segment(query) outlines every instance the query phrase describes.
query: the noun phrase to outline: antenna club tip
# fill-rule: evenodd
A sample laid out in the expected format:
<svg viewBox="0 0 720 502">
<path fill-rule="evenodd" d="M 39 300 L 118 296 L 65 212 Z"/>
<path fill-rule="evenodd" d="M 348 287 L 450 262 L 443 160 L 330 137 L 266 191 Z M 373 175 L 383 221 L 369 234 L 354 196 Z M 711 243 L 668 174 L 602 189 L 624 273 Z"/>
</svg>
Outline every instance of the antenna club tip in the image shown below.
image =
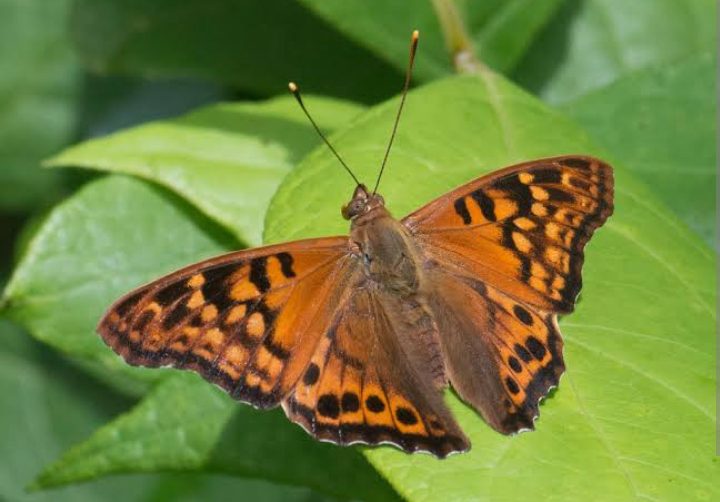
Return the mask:
<svg viewBox="0 0 720 502">
<path fill-rule="evenodd" d="M 293 82 L 289 82 L 288 85 L 288 87 L 291 93 L 296 93 L 298 90 L 298 86 Z"/>
<path fill-rule="evenodd" d="M 416 43 L 419 38 L 420 34 L 419 30 L 414 30 L 412 34 L 412 41 Z"/>
</svg>

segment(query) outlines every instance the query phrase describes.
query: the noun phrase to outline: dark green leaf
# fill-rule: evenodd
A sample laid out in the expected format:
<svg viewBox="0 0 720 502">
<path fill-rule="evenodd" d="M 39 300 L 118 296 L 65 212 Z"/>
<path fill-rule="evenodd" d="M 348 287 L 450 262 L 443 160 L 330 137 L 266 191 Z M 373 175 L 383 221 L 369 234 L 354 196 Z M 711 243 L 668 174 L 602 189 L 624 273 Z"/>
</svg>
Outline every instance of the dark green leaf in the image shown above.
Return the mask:
<svg viewBox="0 0 720 502">
<path fill-rule="evenodd" d="M 71 147 L 51 159 L 48 164 L 54 166 L 76 166 L 135 175 L 155 182 L 174 190 L 209 216 L 230 230 L 243 242 L 256 245 L 260 243 L 262 223 L 268 202 L 282 178 L 307 152 L 321 141 L 293 98 L 289 96 L 265 102 L 214 105 L 175 119 L 162 120 L 133 128 Z M 305 99 L 323 130 L 332 130 L 345 123 L 363 109 L 357 105 L 332 99 L 310 96 Z"/>
<path fill-rule="evenodd" d="M 41 159 L 61 147 L 72 136 L 76 112 L 74 108 L 77 99 L 79 72 L 67 39 L 65 21 L 69 15 L 70 0 L 47 2 L 35 0 L 0 2 L 0 209 L 11 210 L 35 209 L 40 205 L 56 198 L 61 192 L 60 174 L 41 170 L 39 164 Z"/>
<path fill-rule="evenodd" d="M 684 61 L 628 74 L 610 85 L 565 104 L 562 109 L 573 117 L 591 133 L 594 139 L 619 158 L 653 189 L 655 193 L 687 223 L 710 243 L 714 243 L 715 225 L 716 155 L 716 57 L 712 54 L 706 53 L 688 58 Z"/>
<path fill-rule="evenodd" d="M 394 93 L 401 78 L 398 72 L 362 48 L 353 44 L 293 0 L 245 0 L 241 2 L 229 0 L 158 0 L 151 2 L 140 0 L 79 0 L 74 11 L 73 32 L 81 58 L 91 68 L 101 72 L 128 73 L 145 76 L 197 76 L 232 85 L 259 95 L 275 95 L 285 91 L 288 80 L 295 80 L 309 91 L 370 102 Z M 364 78 L 353 78 L 361 72 Z"/>
<path fill-rule="evenodd" d="M 715 426 L 715 377 L 713 332 L 715 324 L 714 260 L 711 251 L 618 163 L 616 171 L 616 213 L 587 247 L 583 295 L 576 312 L 562 321 L 568 370 L 555 394 L 543 404 L 536 432 L 507 437 L 497 434 L 453 395 L 447 400 L 474 444 L 472 452 L 440 462 L 425 455 L 410 456 L 388 447 L 367 451 L 368 458 L 403 496 L 411 500 L 468 499 L 481 495 L 489 499 L 517 499 L 546 486 L 558 500 L 605 498 L 609 500 L 711 498 L 719 496 L 720 463 L 715 462 L 712 440 Z M 400 216 L 465 181 L 514 162 L 570 152 L 603 155 L 574 124 L 494 74 L 445 79 L 412 92 L 381 189 L 393 214 Z M 310 155 L 281 185 L 268 211 L 265 240 L 274 241 L 347 231 L 347 225 L 337 215 L 337 208 L 351 196 L 352 186 L 339 172 L 329 153 L 321 148 Z M 396 111 L 397 100 L 379 106 L 332 138 L 351 164 L 359 167 L 362 180 L 373 180 L 387 137 L 386 131 Z M 299 211 L 316 216 L 311 220 L 289 216 Z M 302 207 L 290 204 L 302 199 Z"/>
</svg>

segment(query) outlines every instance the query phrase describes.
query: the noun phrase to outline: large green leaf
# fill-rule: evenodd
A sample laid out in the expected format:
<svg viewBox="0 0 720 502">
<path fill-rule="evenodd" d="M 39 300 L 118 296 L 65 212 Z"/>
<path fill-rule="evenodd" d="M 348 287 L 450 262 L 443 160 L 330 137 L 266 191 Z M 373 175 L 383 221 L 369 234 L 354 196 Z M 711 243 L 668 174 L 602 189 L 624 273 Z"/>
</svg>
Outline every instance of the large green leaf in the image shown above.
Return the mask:
<svg viewBox="0 0 720 502">
<path fill-rule="evenodd" d="M 683 61 L 628 74 L 610 85 L 565 104 L 562 109 L 572 116 L 590 132 L 595 140 L 619 157 L 642 179 L 686 222 L 710 243 L 714 242 L 715 224 L 716 146 L 716 59 L 714 54 L 706 53 L 690 57 Z"/>
<path fill-rule="evenodd" d="M 265 479 L 277 483 L 308 487 L 327 494 L 345 499 L 390 500 L 395 498 L 392 490 L 367 464 L 361 454 L 351 450 L 339 450 L 329 445 L 315 442 L 296 426 L 287 422 L 279 410 L 267 413 L 239 405 L 220 390 L 209 386 L 196 375 L 178 374 L 166 380 L 135 409 L 99 430 L 87 441 L 70 450 L 57 462 L 44 472 L 38 481 L 40 486 L 51 486 L 97 477 L 104 474 L 122 472 L 156 472 L 160 470 L 204 470 L 230 473 L 244 477 Z"/>
<path fill-rule="evenodd" d="M 520 64 L 514 77 L 522 86 L 538 94 L 548 102 L 563 103 L 611 83 L 629 72 L 678 61 L 697 53 L 711 50 L 716 45 L 716 2 L 712 0 L 577 0 L 567 0 L 560 14 L 548 25 Z"/>
<path fill-rule="evenodd" d="M 36 208 L 39 203 L 50 201 L 61 193 L 61 182 L 59 174 L 40 170 L 39 161 L 64 144 L 73 133 L 79 78 L 79 72 L 67 39 L 65 21 L 69 14 L 70 0 L 59 0 L 50 3 L 36 0 L 1 0 L 0 5 L 0 209 L 13 210 Z"/>
<path fill-rule="evenodd" d="M 366 451 L 369 459 L 404 496 L 412 500 L 469 499 L 507 500 L 525 497 L 544 486 L 558 500 L 605 498 L 609 500 L 711 498 L 720 496 L 720 465 L 715 461 L 712 441 L 715 425 L 714 321 L 715 317 L 714 260 L 708 248 L 626 171 L 618 157 L 616 173 L 616 213 L 587 248 L 584 291 L 576 312 L 562 320 L 567 370 L 556 393 L 543 404 L 536 432 L 507 437 L 495 433 L 472 411 L 452 395 L 447 400 L 474 444 L 471 452 L 441 462 L 427 456 L 409 456 L 388 447 Z M 455 186 L 488 171 L 521 160 L 573 152 L 608 156 L 588 141 L 587 136 L 571 122 L 497 76 L 490 73 L 443 80 L 411 92 L 382 190 L 391 211 L 400 216 Z M 351 195 L 352 187 L 329 154 L 321 149 L 313 153 L 284 180 L 268 211 L 265 238 L 267 242 L 348 231 L 336 210 Z M 372 180 L 387 139 L 385 132 L 396 111 L 397 101 L 379 106 L 332 138 L 352 166 L 358 166 L 361 179 Z M 315 215 L 312 220 L 294 217 L 298 212 Z"/>
<path fill-rule="evenodd" d="M 138 180 L 118 176 L 104 178 L 88 185 L 54 209 L 30 242 L 4 293 L 2 312 L 24 326 L 37 338 L 67 353 L 117 367 L 117 359 L 94 333 L 94 328 L 105 309 L 121 294 L 163 272 L 167 272 L 193 261 L 223 252 L 227 248 L 228 238 L 215 229 L 217 236 L 212 235 L 212 224 L 175 196 L 160 188 L 150 186 Z"/>
<path fill-rule="evenodd" d="M 294 0 L 277 0 L 270 2 L 262 0 L 158 0 L 151 2 L 140 0 L 77 0 L 74 12 L 72 30 L 80 56 L 89 68 L 106 73 L 127 73 L 145 76 L 197 76 L 227 84 L 264 96 L 282 93 L 288 80 L 294 80 L 313 92 L 371 102 L 394 93 L 402 76 L 393 67 L 377 59 L 367 50 L 354 44 Z M 354 78 L 362 70 L 363 79 Z"/>
<path fill-rule="evenodd" d="M 283 176 L 320 140 L 293 98 L 289 96 L 259 103 L 220 104 L 208 107 L 179 118 L 163 120 L 128 129 L 108 136 L 87 141 L 67 149 L 48 161 L 51 166 L 76 166 L 135 175 L 158 183 L 175 191 L 232 232 L 243 242 L 256 245 L 260 243 L 262 220 L 269 200 Z M 322 129 L 331 130 L 345 123 L 363 108 L 348 102 L 310 96 L 306 100 Z"/>
<path fill-rule="evenodd" d="M 415 73 L 416 80 L 425 80 L 444 76 L 452 72 L 452 59 L 448 54 L 435 7 L 446 8 L 454 2 L 426 0 L 411 3 L 403 0 L 299 0 L 361 45 L 366 46 L 380 57 L 404 71 L 407 65 L 409 36 L 413 29 L 420 29 L 422 49 L 418 52 Z M 551 17 L 562 1 L 556 0 L 538 2 L 531 0 L 492 0 L 480 2 L 461 2 L 461 16 L 466 23 L 469 35 L 480 51 L 485 63 L 502 71 L 510 69 L 524 53 L 537 33 Z"/>
</svg>

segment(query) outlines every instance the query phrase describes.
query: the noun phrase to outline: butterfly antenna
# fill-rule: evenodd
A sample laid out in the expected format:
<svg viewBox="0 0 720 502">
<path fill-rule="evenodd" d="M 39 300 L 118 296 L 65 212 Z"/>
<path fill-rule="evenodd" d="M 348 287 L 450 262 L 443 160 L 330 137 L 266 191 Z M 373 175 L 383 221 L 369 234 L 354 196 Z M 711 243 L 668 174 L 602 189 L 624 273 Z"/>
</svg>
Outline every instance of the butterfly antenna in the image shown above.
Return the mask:
<svg viewBox="0 0 720 502">
<path fill-rule="evenodd" d="M 411 78 L 413 65 L 417 48 L 419 36 L 419 31 L 416 30 L 412 32 L 409 62 L 406 73 L 401 99 L 390 138 L 373 191 L 373 195 L 376 193 L 395 137 L 400 117 L 406 98 Z"/>
<path fill-rule="evenodd" d="M 302 99 L 299 88 L 294 82 L 289 82 L 288 86 L 290 91 L 297 101 L 302 110 L 313 126 L 316 131 L 352 178 L 358 186 L 361 184 L 357 178 L 325 136 L 311 116 L 305 106 Z"/>
</svg>

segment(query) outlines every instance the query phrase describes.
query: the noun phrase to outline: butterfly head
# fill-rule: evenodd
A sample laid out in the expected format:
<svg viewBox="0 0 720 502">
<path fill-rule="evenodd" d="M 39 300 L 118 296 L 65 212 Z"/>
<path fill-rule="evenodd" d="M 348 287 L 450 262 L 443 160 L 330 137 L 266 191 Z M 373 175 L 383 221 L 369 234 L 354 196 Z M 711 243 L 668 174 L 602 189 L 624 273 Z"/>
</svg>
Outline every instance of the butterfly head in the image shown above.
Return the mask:
<svg viewBox="0 0 720 502">
<path fill-rule="evenodd" d="M 381 195 L 370 192 L 364 184 L 358 184 L 354 192 L 352 198 L 347 204 L 342 207 L 342 216 L 347 220 L 352 220 L 359 216 L 366 214 L 375 209 L 380 207 L 384 207 L 384 199 Z"/>
</svg>

